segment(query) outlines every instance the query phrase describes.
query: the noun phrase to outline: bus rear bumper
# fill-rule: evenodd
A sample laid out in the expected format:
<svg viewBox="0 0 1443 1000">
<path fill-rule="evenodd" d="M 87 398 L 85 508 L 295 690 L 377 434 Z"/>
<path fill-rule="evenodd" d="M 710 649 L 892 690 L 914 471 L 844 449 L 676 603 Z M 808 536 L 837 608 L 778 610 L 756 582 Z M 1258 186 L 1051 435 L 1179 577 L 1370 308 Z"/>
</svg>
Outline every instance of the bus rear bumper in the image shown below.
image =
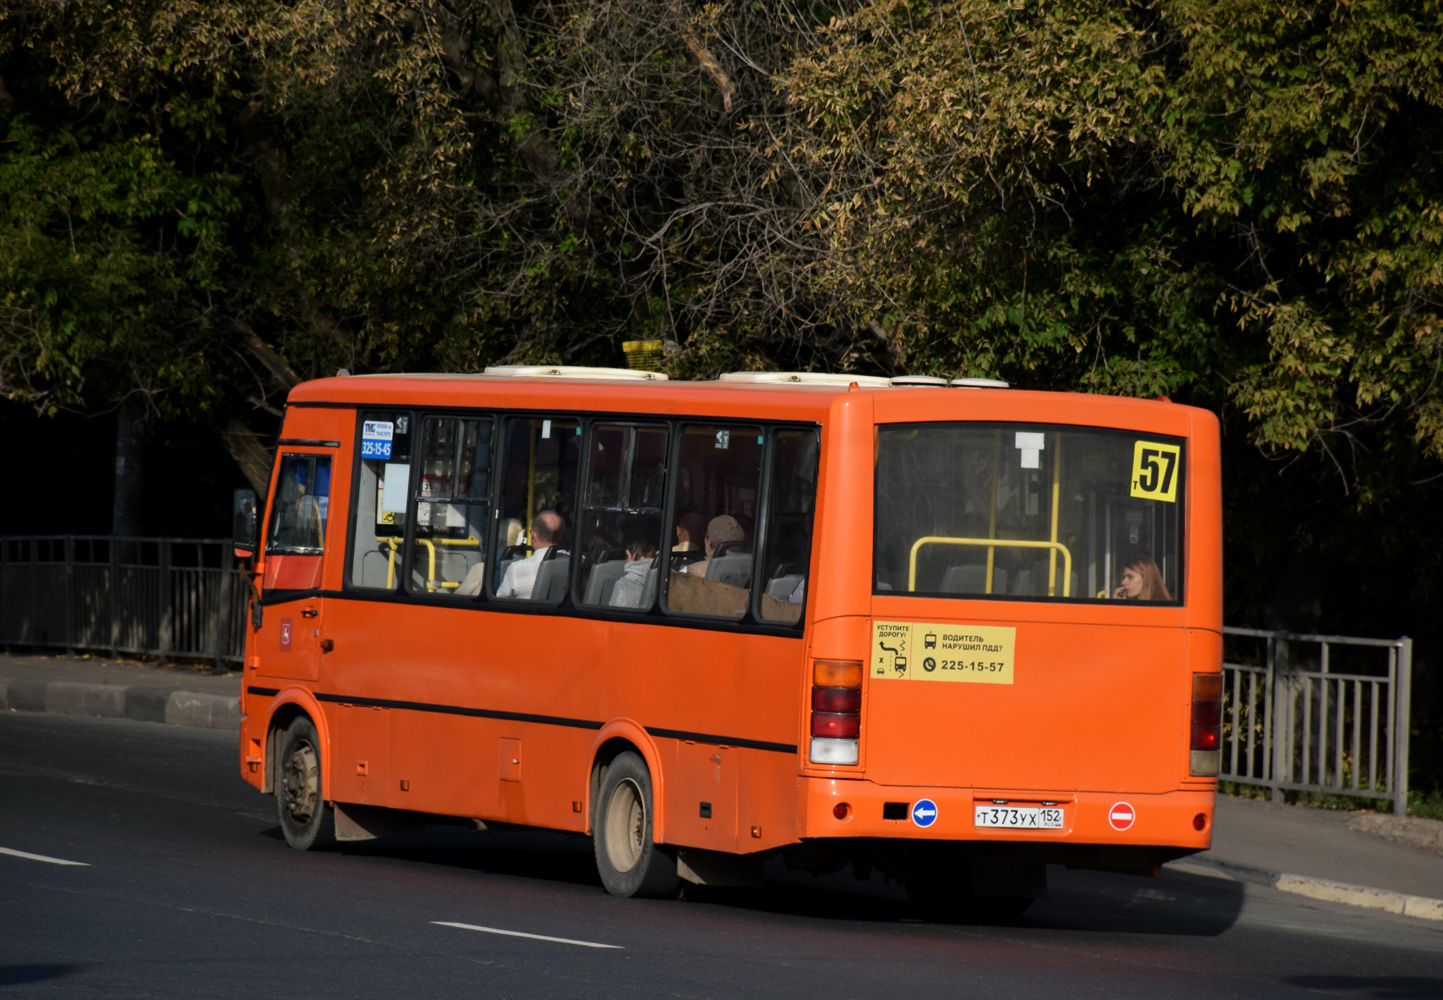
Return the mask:
<svg viewBox="0 0 1443 1000">
<path fill-rule="evenodd" d="M 1005 843 L 1095 845 L 1121 848 L 1176 847 L 1178 856 L 1209 848 L 1211 839 L 1215 794 L 1211 788 L 1182 789 L 1161 793 L 1070 792 L 942 787 L 903 787 L 879 785 L 866 780 L 805 777 L 800 778 L 799 831 L 801 838 L 868 838 Z M 977 822 L 1037 822 L 1054 818 L 1061 809 L 1060 828 L 988 826 Z M 988 807 L 986 817 L 977 816 L 978 807 Z"/>
</svg>

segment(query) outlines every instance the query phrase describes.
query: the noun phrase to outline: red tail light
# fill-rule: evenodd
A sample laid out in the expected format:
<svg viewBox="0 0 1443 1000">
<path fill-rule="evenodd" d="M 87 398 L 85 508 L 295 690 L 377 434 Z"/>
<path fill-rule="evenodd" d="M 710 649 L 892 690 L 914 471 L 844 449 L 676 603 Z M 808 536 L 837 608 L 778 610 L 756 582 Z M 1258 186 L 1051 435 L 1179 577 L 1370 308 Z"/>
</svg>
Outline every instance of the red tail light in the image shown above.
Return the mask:
<svg viewBox="0 0 1443 1000">
<path fill-rule="evenodd" d="M 810 761 L 820 764 L 856 764 L 859 759 L 859 748 L 862 666 L 861 660 L 814 660 L 813 674 Z"/>
<path fill-rule="evenodd" d="M 853 714 L 814 712 L 812 716 L 811 732 L 813 737 L 836 739 L 849 739 L 854 740 L 859 737 L 860 723 L 859 715 Z"/>
<path fill-rule="evenodd" d="M 813 687 L 813 710 L 819 712 L 856 714 L 860 712 L 860 688 Z"/>
<path fill-rule="evenodd" d="M 1191 774 L 1203 776 L 1214 776 L 1218 774 L 1220 762 L 1220 736 L 1222 712 L 1222 675 L 1218 673 L 1194 673 L 1193 677 L 1191 711 Z"/>
</svg>

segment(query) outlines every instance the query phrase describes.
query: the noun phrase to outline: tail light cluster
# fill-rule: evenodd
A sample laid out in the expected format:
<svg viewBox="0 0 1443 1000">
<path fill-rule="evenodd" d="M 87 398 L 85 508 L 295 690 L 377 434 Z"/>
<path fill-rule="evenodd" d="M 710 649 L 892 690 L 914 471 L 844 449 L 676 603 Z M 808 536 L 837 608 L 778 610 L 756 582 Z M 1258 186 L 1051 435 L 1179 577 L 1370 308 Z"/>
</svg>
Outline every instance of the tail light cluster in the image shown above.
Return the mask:
<svg viewBox="0 0 1443 1000">
<path fill-rule="evenodd" d="M 834 765 L 856 765 L 859 759 L 859 748 L 862 670 L 862 661 L 818 659 L 814 662 L 812 698 L 810 759 L 812 763 Z"/>
<path fill-rule="evenodd" d="M 1193 677 L 1191 710 L 1190 773 L 1196 776 L 1217 776 L 1220 768 L 1220 737 L 1222 710 L 1222 673 L 1194 673 Z"/>
</svg>

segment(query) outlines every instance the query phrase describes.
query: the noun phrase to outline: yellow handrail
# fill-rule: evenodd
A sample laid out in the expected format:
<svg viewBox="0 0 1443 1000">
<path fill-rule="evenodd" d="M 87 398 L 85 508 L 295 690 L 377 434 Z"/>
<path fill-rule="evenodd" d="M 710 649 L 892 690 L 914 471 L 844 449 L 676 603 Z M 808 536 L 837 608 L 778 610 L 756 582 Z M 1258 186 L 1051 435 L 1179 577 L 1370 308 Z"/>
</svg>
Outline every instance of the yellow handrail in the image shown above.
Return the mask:
<svg viewBox="0 0 1443 1000">
<path fill-rule="evenodd" d="M 1061 551 L 1064 561 L 1063 597 L 1070 596 L 1071 555 L 1067 547 L 1060 542 L 987 538 L 967 538 L 943 536 L 924 536 L 916 541 L 911 549 L 909 567 L 909 592 L 915 592 L 917 552 L 925 544 L 944 544 L 970 546 L 1034 548 L 1049 549 L 1054 553 Z"/>
<path fill-rule="evenodd" d="M 435 568 L 436 552 L 435 545 L 469 548 L 479 548 L 481 543 L 479 538 L 471 536 L 463 539 L 433 539 L 416 538 L 416 542 L 428 550 L 428 567 L 427 588 L 428 592 L 433 592 L 438 588 L 454 589 L 460 586 L 459 582 L 435 582 Z M 394 588 L 394 565 L 397 552 L 402 540 L 393 536 L 377 539 L 378 544 L 389 545 L 390 551 L 388 558 L 387 589 Z"/>
<path fill-rule="evenodd" d="M 994 455 L 989 512 L 989 539 L 994 539 L 996 535 L 997 497 L 999 482 L 1001 443 L 1001 431 L 994 431 Z M 995 564 L 995 547 L 989 547 L 987 555 L 985 586 L 985 593 L 990 595 L 993 591 Z"/>
<path fill-rule="evenodd" d="M 1057 433 L 1054 437 L 1054 466 L 1052 482 L 1052 496 L 1050 526 L 1050 541 L 1057 543 L 1060 499 L 1060 481 L 1061 435 Z M 1056 596 L 1056 552 L 1054 548 L 1049 554 L 1049 574 L 1048 597 Z M 1067 588 L 1066 581 L 1063 589 Z"/>
</svg>

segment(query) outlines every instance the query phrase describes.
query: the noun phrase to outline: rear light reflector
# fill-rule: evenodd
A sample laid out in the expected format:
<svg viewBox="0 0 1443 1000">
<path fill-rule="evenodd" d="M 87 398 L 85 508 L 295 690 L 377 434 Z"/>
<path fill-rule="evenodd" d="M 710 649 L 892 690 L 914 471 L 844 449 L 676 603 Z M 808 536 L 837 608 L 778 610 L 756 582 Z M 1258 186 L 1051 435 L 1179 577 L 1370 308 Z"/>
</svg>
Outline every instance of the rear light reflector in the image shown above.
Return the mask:
<svg viewBox="0 0 1443 1000">
<path fill-rule="evenodd" d="M 1194 673 L 1192 685 L 1190 747 L 1190 774 L 1197 776 L 1217 776 L 1220 768 L 1220 746 L 1222 707 L 1222 673 Z"/>
<path fill-rule="evenodd" d="M 859 758 L 858 741 L 854 739 L 836 739 L 812 738 L 810 746 L 809 758 L 814 763 L 832 765 L 856 765 Z"/>
<path fill-rule="evenodd" d="M 860 688 L 862 676 L 862 661 L 816 659 L 814 663 L 814 684 L 821 687 L 839 687 Z"/>
<path fill-rule="evenodd" d="M 863 664 L 857 660 L 818 659 L 813 661 L 812 711 L 810 726 L 811 740 L 809 758 L 812 763 L 828 765 L 856 765 L 859 760 L 860 717 Z"/>
</svg>

